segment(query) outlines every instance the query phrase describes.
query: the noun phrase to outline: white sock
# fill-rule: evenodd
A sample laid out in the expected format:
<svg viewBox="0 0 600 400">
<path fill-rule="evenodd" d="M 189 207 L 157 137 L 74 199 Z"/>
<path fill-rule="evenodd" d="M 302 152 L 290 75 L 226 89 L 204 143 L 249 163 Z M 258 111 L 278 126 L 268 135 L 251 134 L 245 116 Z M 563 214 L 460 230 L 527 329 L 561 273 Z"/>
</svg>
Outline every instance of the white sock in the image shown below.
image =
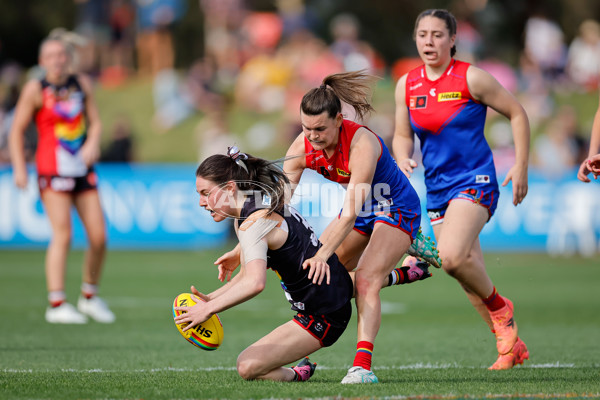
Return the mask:
<svg viewBox="0 0 600 400">
<path fill-rule="evenodd" d="M 90 298 L 96 295 L 98 291 L 98 285 L 86 283 L 87 282 L 83 282 L 81 286 L 81 289 L 82 293 L 85 297 Z"/>
<path fill-rule="evenodd" d="M 66 299 L 66 295 L 64 291 L 52 291 L 48 292 L 48 299 L 49 303 L 53 306 L 57 306 L 64 302 Z"/>
</svg>

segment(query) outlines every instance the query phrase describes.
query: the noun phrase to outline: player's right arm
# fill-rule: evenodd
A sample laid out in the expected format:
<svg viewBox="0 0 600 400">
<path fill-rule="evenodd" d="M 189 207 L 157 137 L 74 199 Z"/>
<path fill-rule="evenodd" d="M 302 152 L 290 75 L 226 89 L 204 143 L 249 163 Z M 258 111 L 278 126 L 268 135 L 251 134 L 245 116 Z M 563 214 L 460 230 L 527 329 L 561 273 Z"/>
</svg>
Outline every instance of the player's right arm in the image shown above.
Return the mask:
<svg viewBox="0 0 600 400">
<path fill-rule="evenodd" d="M 417 167 L 417 163 L 411 158 L 414 150 L 414 135 L 410 123 L 409 114 L 405 99 L 407 74 L 404 74 L 398 81 L 395 92 L 395 127 L 392 146 L 394 156 L 400 169 L 408 178 L 413 172 L 413 168 Z"/>
<path fill-rule="evenodd" d="M 283 165 L 283 169 L 290 182 L 291 188 L 291 196 L 293 194 L 300 181 L 303 172 L 306 167 L 306 159 L 304 139 L 304 133 L 300 133 L 289 148 L 286 154 L 285 160 Z"/>
<path fill-rule="evenodd" d="M 24 137 L 26 129 L 33 117 L 36 110 L 40 107 L 42 102 L 41 93 L 41 86 L 40 82 L 36 80 L 32 80 L 25 85 L 18 100 L 15 111 L 14 118 L 9 136 L 9 146 L 10 156 L 13 168 L 13 174 L 15 185 L 23 190 L 27 185 L 27 171 L 24 147 Z"/>
<path fill-rule="evenodd" d="M 583 182 L 591 182 L 587 175 L 591 172 L 594 173 L 595 179 L 597 179 L 598 173 L 598 169 L 600 165 L 597 155 L 600 154 L 600 98 L 597 110 L 593 122 L 589 148 L 588 157 L 584 160 L 580 166 L 577 177 Z"/>
<path fill-rule="evenodd" d="M 267 264 L 266 260 L 260 259 L 256 259 L 242 265 L 240 272 L 235 276 L 233 280 L 223 287 L 223 289 L 218 296 L 214 296 L 215 291 L 209 295 L 200 297 L 209 301 L 203 302 L 199 302 L 190 308 L 184 307 L 186 312 L 180 315 L 175 318 L 175 324 L 190 322 L 182 331 L 186 331 L 207 320 L 216 313 L 229 309 L 254 297 L 262 291 L 266 284 L 266 270 Z"/>
<path fill-rule="evenodd" d="M 254 212 L 242 222 L 236 230 L 241 248 L 242 261 L 240 271 L 230 282 L 206 296 L 198 296 L 208 301 L 204 303 L 199 303 L 188 309 L 185 316 L 181 315 L 176 319 L 176 323 L 189 322 L 192 327 L 207 320 L 214 314 L 231 308 L 252 298 L 264 290 L 266 283 L 267 255 L 269 244 L 279 247 L 287 240 L 287 234 L 283 237 L 275 238 L 272 234 L 275 228 L 282 222 L 283 218 L 276 214 L 268 217 L 265 210 Z M 191 327 L 187 326 L 184 331 Z"/>
</svg>

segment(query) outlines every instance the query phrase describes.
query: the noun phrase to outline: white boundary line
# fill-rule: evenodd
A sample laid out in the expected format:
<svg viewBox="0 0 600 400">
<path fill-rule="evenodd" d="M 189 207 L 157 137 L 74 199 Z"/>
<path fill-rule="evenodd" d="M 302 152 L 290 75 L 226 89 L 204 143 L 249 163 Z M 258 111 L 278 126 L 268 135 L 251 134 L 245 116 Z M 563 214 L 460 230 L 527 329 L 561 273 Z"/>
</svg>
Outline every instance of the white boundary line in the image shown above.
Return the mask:
<svg viewBox="0 0 600 400">
<path fill-rule="evenodd" d="M 26 369 L 4 368 L 0 372 L 4 373 L 25 374 L 30 373 L 59 372 L 86 373 L 117 373 L 121 372 L 136 373 L 176 372 L 200 372 L 223 371 L 235 371 L 236 367 L 224 366 L 216 366 L 214 367 L 184 368 L 165 367 L 159 368 L 125 370 L 89 369 L 75 369 L 69 368 L 37 370 L 31 369 Z M 476 366 L 464 366 L 454 363 L 444 364 L 417 363 L 408 365 L 378 366 L 374 369 L 381 370 L 399 370 L 442 369 L 457 369 L 461 368 L 472 369 L 484 369 L 488 367 Z M 577 368 L 574 363 L 562 363 L 557 361 L 553 363 L 537 364 L 532 364 L 518 367 L 518 369 L 529 369 L 527 368 L 540 369 Z M 347 367 L 336 367 L 319 365 L 319 370 L 342 370 Z M 599 368 L 600 365 L 593 364 L 591 368 Z"/>
</svg>

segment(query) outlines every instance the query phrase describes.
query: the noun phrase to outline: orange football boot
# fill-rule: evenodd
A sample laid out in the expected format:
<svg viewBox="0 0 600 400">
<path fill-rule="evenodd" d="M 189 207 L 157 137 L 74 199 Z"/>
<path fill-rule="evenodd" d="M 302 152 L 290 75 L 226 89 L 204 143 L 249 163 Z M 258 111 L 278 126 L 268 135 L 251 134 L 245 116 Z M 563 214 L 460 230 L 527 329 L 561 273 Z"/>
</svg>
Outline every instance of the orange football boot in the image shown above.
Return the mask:
<svg viewBox="0 0 600 400">
<path fill-rule="evenodd" d="M 529 353 L 527 348 L 524 342 L 518 337 L 514 346 L 511 351 L 506 354 L 500 354 L 498 358 L 494 364 L 487 369 L 492 370 L 505 370 L 510 369 L 514 366 L 519 364 L 523 364 L 524 360 L 529 359 Z"/>
<path fill-rule="evenodd" d="M 513 303 L 508 299 L 503 297 L 506 304 L 505 306 L 498 310 L 489 312 L 493 323 L 493 326 L 497 342 L 497 350 L 500 355 L 508 354 L 515 345 L 517 341 L 518 337 L 517 325 L 514 321 L 513 314 Z"/>
</svg>

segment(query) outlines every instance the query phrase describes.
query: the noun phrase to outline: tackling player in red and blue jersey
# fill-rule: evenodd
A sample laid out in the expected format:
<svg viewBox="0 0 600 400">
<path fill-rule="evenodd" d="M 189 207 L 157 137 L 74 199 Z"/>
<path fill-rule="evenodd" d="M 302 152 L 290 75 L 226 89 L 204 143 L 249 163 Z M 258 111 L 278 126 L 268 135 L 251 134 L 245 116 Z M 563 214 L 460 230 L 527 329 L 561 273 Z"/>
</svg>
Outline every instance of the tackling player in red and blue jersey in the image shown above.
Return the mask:
<svg viewBox="0 0 600 400">
<path fill-rule="evenodd" d="M 418 230 L 420 223 L 420 204 L 417 194 L 394 162 L 388 150 L 379 137 L 365 127 L 344 119 L 341 104 L 343 102 L 353 107 L 359 119 L 373 109 L 368 102 L 371 77 L 361 72 L 348 72 L 327 76 L 320 87 L 312 89 L 304 95 L 300 107 L 303 132 L 298 136 L 288 150 L 284 166 L 284 170 L 293 186 L 297 185 L 304 169 L 315 169 L 328 179 L 346 185 L 343 208 L 338 217 L 329 224 L 320 238 L 323 245 L 316 254 L 304 262 L 305 268 L 327 268 L 326 260 L 335 252 L 348 270 L 356 269 L 355 282 L 358 317 L 358 342 L 354 362 L 341 383 L 375 383 L 379 381 L 371 369 L 373 345 L 381 323 L 380 283 L 393 269 L 409 249 L 424 250 L 417 243 L 426 244 Z M 429 246 L 429 260 L 439 267 L 437 252 L 432 253 Z"/>
</svg>

